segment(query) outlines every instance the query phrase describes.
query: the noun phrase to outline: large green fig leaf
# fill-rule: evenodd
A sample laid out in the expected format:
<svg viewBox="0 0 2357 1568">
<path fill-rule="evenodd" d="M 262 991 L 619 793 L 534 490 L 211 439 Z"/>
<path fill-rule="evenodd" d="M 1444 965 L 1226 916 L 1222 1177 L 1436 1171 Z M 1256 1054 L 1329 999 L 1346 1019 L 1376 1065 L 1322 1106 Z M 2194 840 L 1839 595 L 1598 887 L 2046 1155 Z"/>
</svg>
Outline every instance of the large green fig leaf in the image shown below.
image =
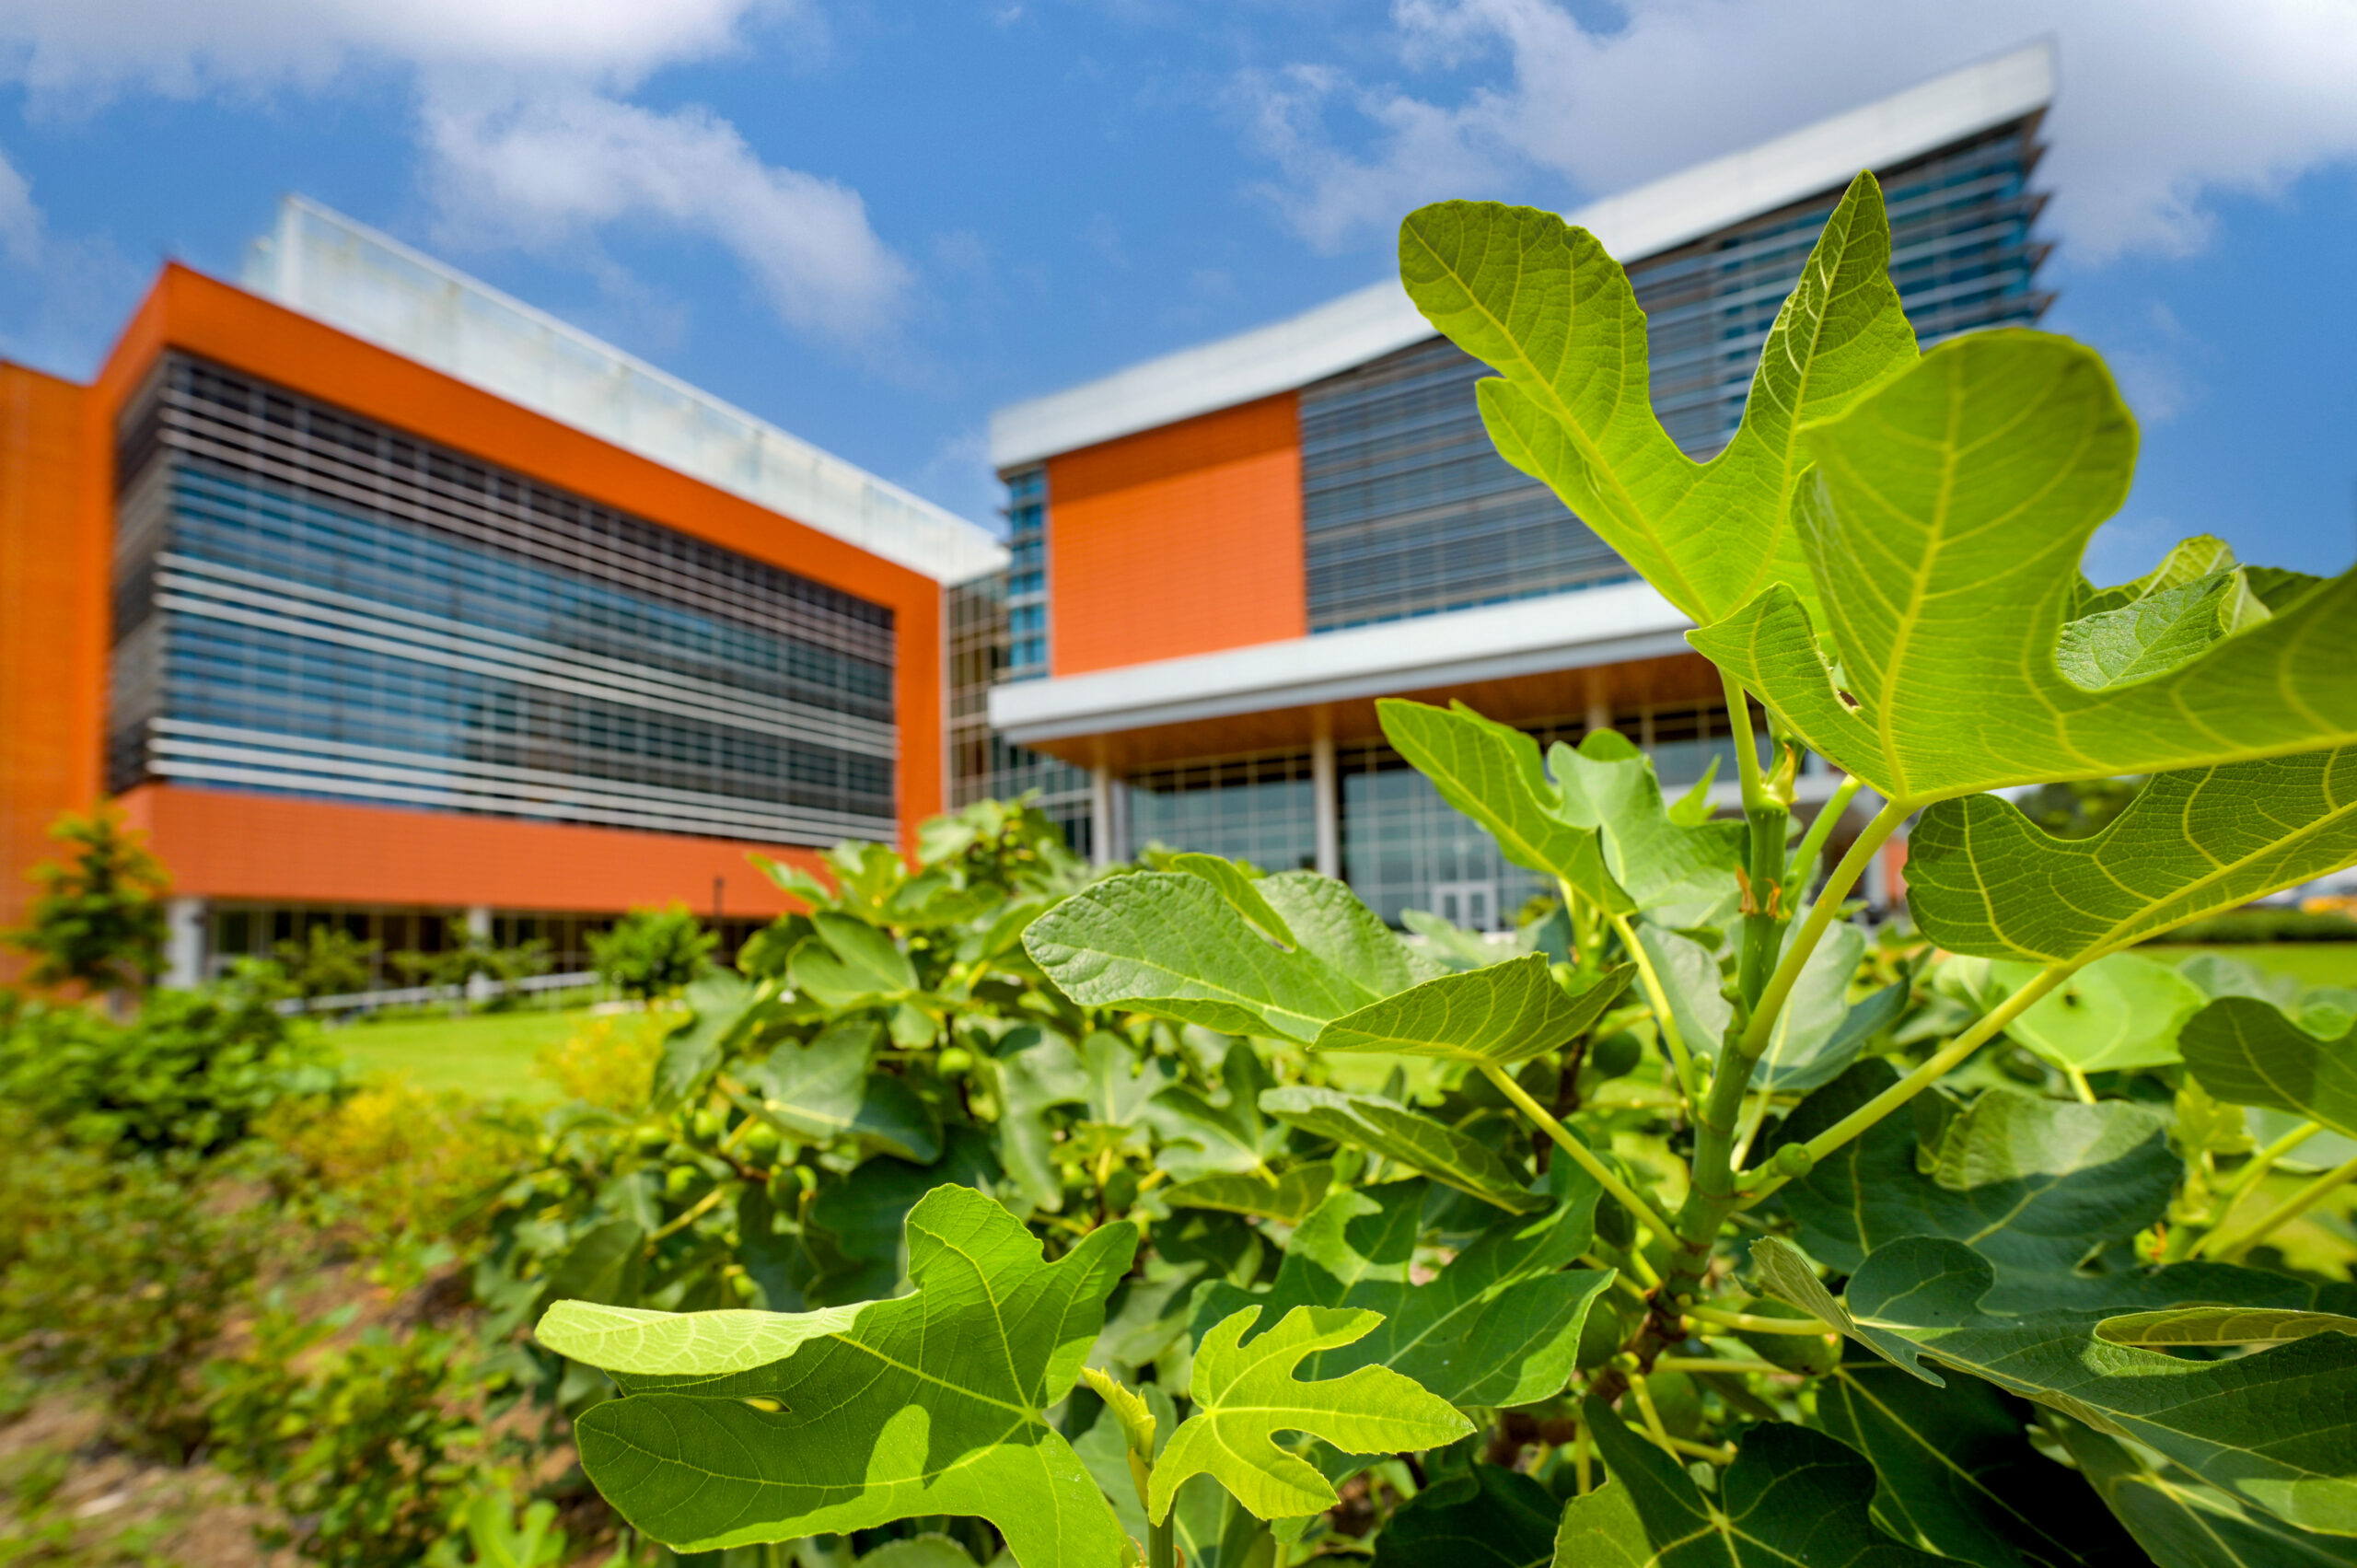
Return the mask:
<svg viewBox="0 0 2357 1568">
<path fill-rule="evenodd" d="M 1456 1410 L 1406 1377 L 1380 1366 L 1365 1365 L 1340 1378 L 1305 1382 L 1294 1371 L 1307 1355 L 1353 1342 L 1379 1326 L 1379 1313 L 1299 1307 L 1246 1347 L 1238 1343 L 1261 1309 L 1249 1307 L 1218 1324 L 1201 1339 L 1194 1359 L 1190 1394 L 1195 1409 L 1161 1450 L 1151 1478 L 1149 1514 L 1157 1522 L 1167 1518 L 1178 1485 L 1196 1474 L 1211 1474 L 1259 1518 L 1271 1519 L 1318 1513 L 1338 1502 L 1334 1490 L 1312 1466 L 1281 1447 L 1274 1440 L 1278 1432 L 1307 1433 L 1349 1454 L 1377 1453 L 1440 1446 L 1474 1430 Z"/>
<path fill-rule="evenodd" d="M 1445 709 L 1399 699 L 1378 701 L 1378 719 L 1395 749 L 1431 781 L 1446 802 L 1488 830 L 1507 860 L 1569 885 L 1575 893 L 1600 908 L 1628 913 L 1638 906 L 1608 871 L 1596 822 L 1576 823 L 1564 815 L 1561 792 L 1545 775 L 1537 741 L 1525 733 L 1482 716 L 1459 702 Z"/>
<path fill-rule="evenodd" d="M 1704 1496 L 1679 1461 L 1626 1426 L 1606 1405 L 1591 1397 L 1582 1413 L 1610 1474 L 1609 1482 L 1567 1505 L 1557 1541 L 1553 1568 L 1931 1568 L 1944 1561 L 1891 1539 L 1869 1516 L 1877 1477 L 1866 1460 L 1837 1440 L 1798 1425 L 1769 1422 L 1747 1431 L 1713 1499 Z"/>
<path fill-rule="evenodd" d="M 939 1157 L 943 1132 L 938 1115 L 900 1076 L 870 1071 L 881 1040 L 881 1028 L 867 1020 L 849 1020 L 830 1027 L 807 1045 L 789 1041 L 775 1047 L 765 1059 L 744 1068 L 742 1074 L 753 1096 L 746 1108 L 792 1136 L 819 1140 L 843 1139 L 923 1164 Z"/>
<path fill-rule="evenodd" d="M 2134 424 L 2097 356 L 2081 345 L 2042 334 L 2005 330 L 1951 339 L 1842 414 L 1804 431 L 1818 470 L 1794 503 L 1826 615 L 1819 625 L 1789 587 L 1773 587 L 1735 616 L 1689 634 L 1692 644 L 1753 691 L 1810 747 L 1891 799 L 1923 801 L 2038 781 L 2197 768 L 2356 743 L 2357 572 L 2307 590 L 2258 624 L 2155 676 L 2091 691 L 2066 677 L 2056 656 L 2078 589 L 2077 563 L 2091 535 L 2126 496 L 2135 449 Z M 1818 645 L 1819 632 L 1830 633 L 1836 662 Z"/>
<path fill-rule="evenodd" d="M 1199 1336 L 1246 1306 L 1264 1306 L 1270 1320 L 1297 1306 L 1363 1308 L 1383 1314 L 1381 1328 L 1346 1346 L 1319 1353 L 1306 1366 L 1310 1376 L 1332 1376 L 1363 1365 L 1386 1365 L 1459 1407 L 1507 1407 L 1534 1403 L 1561 1392 L 1571 1376 L 1588 1308 L 1612 1278 L 1610 1271 L 1565 1269 L 1590 1245 L 1598 1191 L 1592 1179 L 1575 1169 L 1563 1199 L 1547 1214 L 1497 1220 L 1425 1284 L 1411 1283 L 1409 1272 L 1427 1184 L 1413 1179 L 1330 1193 L 1296 1231 L 1275 1282 L 1265 1291 L 1249 1292 L 1222 1281 L 1202 1288 L 1192 1306 L 1193 1327 Z"/>
<path fill-rule="evenodd" d="M 2205 914 L 2233 907 L 2357 862 L 2357 747 L 2157 774 L 2096 834 L 2079 840 L 2053 839 L 2000 796 L 1980 796 L 1936 803 L 1924 811 L 1910 833 L 1907 871 L 1910 912 L 1925 936 L 1951 952 L 2045 964 L 2096 957 Z"/>
<path fill-rule="evenodd" d="M 1627 965 L 1606 972 L 1574 998 L 1555 979 L 1546 956 L 1536 953 L 1480 969 L 1442 975 L 1328 1023 L 1314 1042 L 1320 1051 L 1367 1051 L 1434 1056 L 1481 1065 L 1510 1066 L 1559 1049 L 1588 1031 L 1621 997 L 1634 970 Z"/>
<path fill-rule="evenodd" d="M 1129 1543 L 1086 1468 L 1041 1413 L 1067 1393 L 1102 1322 L 1104 1298 L 1129 1267 L 1136 1233 L 1125 1221 L 1097 1228 L 1054 1263 L 1042 1263 L 1040 1244 L 994 1202 L 965 1189 L 942 1188 L 927 1195 L 908 1216 L 914 1295 L 864 1306 L 850 1327 L 806 1339 L 780 1361 L 740 1368 L 750 1330 L 639 1331 L 664 1370 L 651 1375 L 615 1368 L 625 1396 L 593 1406 L 575 1424 L 581 1461 L 591 1481 L 633 1527 L 684 1552 L 867 1527 L 919 1515 L 979 1515 L 998 1527 L 1020 1564 L 1124 1562 Z M 591 1362 L 612 1342 L 601 1330 L 572 1337 L 570 1317 L 544 1326 L 552 1349 Z M 644 1385 L 646 1376 L 691 1380 L 692 1393 Z"/>
<path fill-rule="evenodd" d="M 2230 995 L 2210 1002 L 2180 1028 L 2177 1044 L 2188 1067 L 2207 1091 L 2226 1103 L 2275 1109 L 2320 1122 L 2344 1136 L 2357 1137 L 2357 1023 L 2334 1039 L 2318 1039 L 2269 1003 Z"/>
<path fill-rule="evenodd" d="M 1457 201 L 1415 211 L 1400 229 L 1400 274 L 1411 296 L 1435 328 L 1505 377 L 1480 382 L 1478 396 L 1492 437 L 1507 461 L 1547 482 L 1573 512 L 1681 610 L 1701 623 L 1718 620 L 1776 581 L 1809 593 L 1806 563 L 1787 524 L 1788 502 L 1808 460 L 1794 440 L 1801 424 L 1837 413 L 1915 358 L 1914 339 L 1887 272 L 1889 238 L 1878 186 L 1862 173 L 1834 213 L 1770 331 L 1735 440 L 1708 465 L 1689 459 L 1662 430 L 1650 401 L 1646 323 L 1625 273 L 1590 235 L 1546 211 Z"/>
<path fill-rule="evenodd" d="M 1209 878 L 1181 873 L 1143 873 L 1109 878 L 1082 891 L 1032 923 L 1024 935 L 1026 949 L 1060 989 L 1082 1006 L 1128 1006 L 1230 1033 L 1263 1035 L 1310 1043 L 1327 1022 L 1440 972 L 1439 967 L 1414 956 L 1340 884 L 1301 873 L 1264 877 L 1253 886 L 1300 944 L 1288 951 L 1255 929 Z"/>
<path fill-rule="evenodd" d="M 2357 1337 L 2328 1331 L 2232 1361 L 2181 1360 L 2155 1351 L 2107 1343 L 2093 1334 L 2100 1315 L 2078 1308 L 2002 1315 L 1983 1310 L 1995 1279 L 1987 1258 L 1957 1240 L 1912 1235 L 1878 1247 L 1852 1273 L 1840 1303 L 1826 1291 L 1804 1253 L 1779 1237 L 1763 1237 L 1752 1246 L 1752 1262 L 1767 1291 L 1843 1330 L 1903 1370 L 1937 1384 L 1928 1362 L 1955 1368 L 2148 1446 L 2235 1496 L 2307 1530 L 2357 1536 L 2357 1446 L 2348 1440 L 2351 1410 L 2357 1409 Z"/>
<path fill-rule="evenodd" d="M 691 1018 L 667 1036 L 654 1075 L 653 1098 L 657 1108 L 676 1108 L 701 1091 L 727 1055 L 753 1037 L 772 1009 L 774 987 L 750 985 L 740 973 L 716 970 L 694 981 L 686 992 Z"/>
<path fill-rule="evenodd" d="M 1716 925 L 1735 914 L 1740 898 L 1738 874 L 1747 854 L 1747 830 L 1743 822 L 1712 820 L 1706 805 L 1697 820 L 1683 820 L 1664 803 L 1653 760 L 1616 730 L 1596 730 L 1586 735 L 1576 749 L 1559 741 L 1549 751 L 1549 766 L 1562 797 L 1563 813 L 1575 823 L 1596 828 L 1604 848 L 1607 869 L 1652 921 L 1672 928 Z"/>
<path fill-rule="evenodd" d="M 854 917 L 822 910 L 812 917 L 819 940 L 803 942 L 795 951 L 791 973 L 795 987 L 830 1007 L 847 1008 L 903 995 L 917 989 L 917 978 L 910 960 L 887 932 Z"/>
<path fill-rule="evenodd" d="M 1782 1197 L 1807 1251 L 1835 1268 L 1854 1269 L 1875 1249 L 1906 1235 L 1952 1237 L 1981 1250 L 1997 1268 L 2002 1288 L 1991 1307 L 2011 1310 L 2051 1304 L 2081 1281 L 2078 1263 L 2105 1242 L 2127 1239 L 2162 1216 L 2183 1170 L 2159 1116 L 2123 1102 L 2064 1103 L 2006 1089 L 1990 1089 L 1949 1121 L 1936 1146 L 1921 1156 L 1909 1118 L 1882 1120 L 1784 1189 Z M 1897 1079 L 1891 1065 L 1878 1059 L 1860 1063 L 1798 1106 L 1779 1132 L 1781 1141 L 1804 1142 Z"/>
<path fill-rule="evenodd" d="M 1442 1474 L 1392 1515 L 1376 1541 L 1375 1568 L 1551 1568 L 1562 1507 L 1546 1487 L 1527 1476 L 1496 1464 L 1479 1463 Z"/>
<path fill-rule="evenodd" d="M 1813 1423 L 1868 1458 L 1880 1480 L 1872 1516 L 1898 1539 L 1980 1568 L 2142 1568 L 2136 1547 L 2088 1493 L 2084 1482 L 2033 1448 L 2015 1408 L 1988 1385 L 1970 1377 L 1951 1377 L 1945 1388 L 1932 1387 L 1854 1349 L 1835 1375 L 1817 1386 Z"/>
<path fill-rule="evenodd" d="M 1515 1214 L 1528 1213 L 1544 1206 L 1545 1200 L 1527 1190 L 1524 1178 L 1487 1144 L 1443 1122 L 1381 1097 L 1298 1085 L 1263 1093 L 1260 1108 L 1279 1120 L 1314 1134 L 1362 1148 Z"/>
<path fill-rule="evenodd" d="M 1330 1187 L 1334 1173 L 1331 1163 L 1321 1160 L 1294 1167 L 1283 1172 L 1270 1175 L 1215 1174 L 1200 1177 L 1162 1189 L 1163 1201 L 1173 1208 L 1199 1208 L 1268 1218 L 1296 1225 L 1317 1208 Z"/>
<path fill-rule="evenodd" d="M 2181 1027 L 2204 1004 L 2204 993 L 2175 969 L 2136 951 L 2111 953 L 2086 965 L 2017 1016 L 2006 1028 L 2007 1036 L 2054 1065 L 2077 1072 L 2119 1071 L 2171 1063 L 2179 1060 L 2178 1037 Z M 2040 970 L 2015 961 L 1990 962 L 1983 997 L 1991 1005 L 2032 981 Z"/>
<path fill-rule="evenodd" d="M 2247 1506 L 2177 1465 L 2067 1417 L 2049 1416 L 2046 1423 L 2058 1434 L 2078 1467 L 2157 1568 L 2349 1568 L 2357 1562 L 2357 1540 L 2300 1530 L 2268 1514 Z"/>
</svg>

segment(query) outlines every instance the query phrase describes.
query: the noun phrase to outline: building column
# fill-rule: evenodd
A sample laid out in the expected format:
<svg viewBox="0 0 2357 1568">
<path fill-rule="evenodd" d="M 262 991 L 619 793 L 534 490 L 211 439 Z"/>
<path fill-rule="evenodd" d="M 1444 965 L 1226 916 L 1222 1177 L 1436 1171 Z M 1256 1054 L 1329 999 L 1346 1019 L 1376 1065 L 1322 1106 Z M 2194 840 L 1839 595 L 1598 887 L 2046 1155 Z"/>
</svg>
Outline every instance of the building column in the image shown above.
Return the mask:
<svg viewBox="0 0 2357 1568">
<path fill-rule="evenodd" d="M 1311 750 L 1314 819 L 1315 870 L 1321 876 L 1339 879 L 1341 876 L 1339 788 L 1335 749 L 1327 714 L 1319 714 Z"/>
<path fill-rule="evenodd" d="M 1091 769 L 1091 863 L 1100 868 L 1111 865 L 1119 856 L 1114 852 L 1115 824 L 1113 819 L 1114 783 L 1109 766 L 1100 762 Z"/>
<path fill-rule="evenodd" d="M 160 981 L 166 988 L 189 991 L 202 985 L 205 980 L 209 906 L 204 899 L 193 897 L 173 897 L 168 901 L 165 970 Z"/>
<path fill-rule="evenodd" d="M 463 926 L 469 939 L 487 947 L 493 940 L 492 909 L 485 905 L 469 906 L 463 912 Z M 468 977 L 467 994 L 470 1002 L 487 1002 L 494 993 L 493 982 L 486 976 L 478 974 Z"/>
</svg>

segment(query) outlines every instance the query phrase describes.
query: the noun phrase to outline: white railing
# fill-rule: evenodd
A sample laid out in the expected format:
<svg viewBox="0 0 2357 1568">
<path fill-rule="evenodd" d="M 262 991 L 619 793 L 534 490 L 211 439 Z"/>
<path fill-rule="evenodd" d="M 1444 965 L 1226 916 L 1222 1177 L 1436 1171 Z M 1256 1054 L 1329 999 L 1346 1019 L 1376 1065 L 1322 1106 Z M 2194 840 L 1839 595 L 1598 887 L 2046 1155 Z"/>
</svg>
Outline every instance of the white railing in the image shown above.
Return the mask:
<svg viewBox="0 0 2357 1568">
<path fill-rule="evenodd" d="M 525 977 L 505 982 L 486 977 L 477 977 L 463 984 L 410 986 L 308 998 L 287 998 L 273 1005 L 281 1014 L 348 1011 L 441 1001 L 490 1000 L 510 992 L 527 993 L 595 987 L 600 981 L 595 970 Z"/>
</svg>

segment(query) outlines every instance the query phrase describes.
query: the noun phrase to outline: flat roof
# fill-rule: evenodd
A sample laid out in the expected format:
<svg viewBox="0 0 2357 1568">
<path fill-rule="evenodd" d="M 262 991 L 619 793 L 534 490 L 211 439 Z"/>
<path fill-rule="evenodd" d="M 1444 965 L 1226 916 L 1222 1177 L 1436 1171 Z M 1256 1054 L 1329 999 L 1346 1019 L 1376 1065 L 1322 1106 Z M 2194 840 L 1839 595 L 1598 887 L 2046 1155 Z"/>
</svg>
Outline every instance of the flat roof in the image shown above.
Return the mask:
<svg viewBox="0 0 2357 1568">
<path fill-rule="evenodd" d="M 1885 168 L 2044 109 L 2054 96 L 2056 70 L 2052 41 L 2042 39 L 1729 156 L 1711 160 L 1578 209 L 1567 220 L 1594 233 L 1611 254 L 1627 263 L 1667 250 L 1717 230 L 1842 185 L 1863 168 Z M 1141 363 L 1097 380 L 995 411 L 990 427 L 990 460 L 1001 470 L 1304 386 L 1436 334 L 1394 277 L 1279 322 Z"/>
<path fill-rule="evenodd" d="M 358 337 L 944 583 L 960 582 L 1004 565 L 1005 550 L 991 530 L 922 498 L 449 266 L 300 195 L 283 197 L 274 226 L 250 246 L 241 281 L 250 291 Z"/>
</svg>

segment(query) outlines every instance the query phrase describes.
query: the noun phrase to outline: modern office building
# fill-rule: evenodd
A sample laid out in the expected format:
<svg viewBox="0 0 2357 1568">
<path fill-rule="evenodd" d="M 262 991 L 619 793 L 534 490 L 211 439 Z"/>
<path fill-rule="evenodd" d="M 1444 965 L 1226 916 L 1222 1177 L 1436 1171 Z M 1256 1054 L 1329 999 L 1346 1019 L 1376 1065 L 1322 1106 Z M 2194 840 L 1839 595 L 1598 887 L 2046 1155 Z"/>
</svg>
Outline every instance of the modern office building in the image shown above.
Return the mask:
<svg viewBox="0 0 2357 1568">
<path fill-rule="evenodd" d="M 970 647 L 1001 626 L 996 682 L 981 689 L 980 657 L 953 662 L 955 790 L 976 795 L 1039 785 L 1099 859 L 1119 859 L 1154 842 L 1339 874 L 1387 919 L 1420 906 L 1479 927 L 1503 923 L 1536 887 L 1383 743 L 1373 703 L 1387 694 L 1466 702 L 1550 741 L 1613 726 L 1652 752 L 1667 784 L 1694 781 L 1736 732 L 1714 674 L 1682 641 L 1688 623 L 1544 488 L 1495 456 L 1477 412 L 1473 384 L 1488 371 L 1434 332 L 1391 281 L 1300 315 L 998 412 L 992 457 L 1009 487 L 1013 560 L 1006 575 L 960 589 L 952 616 Z M 1893 229 L 1892 272 L 1921 340 L 2039 319 L 2038 127 L 2054 86 L 2050 49 L 2039 43 L 1571 214 L 1626 265 L 1648 319 L 1653 401 L 1670 436 L 1698 459 L 1716 453 L 1736 430 L 1762 340 L 1841 191 L 1862 167 L 1879 174 Z M 1805 777 L 1802 798 L 1823 799 L 1833 780 Z"/>
<path fill-rule="evenodd" d="M 681 900 L 726 923 L 767 919 L 784 901 L 743 860 L 749 847 L 790 859 L 844 837 L 900 840 L 945 802 L 943 585 L 996 572 L 1006 556 L 994 536 L 410 250 L 308 203 L 290 199 L 238 285 L 168 266 L 89 386 L 0 366 L 0 923 L 17 921 L 55 814 L 116 796 L 174 874 L 172 974 L 186 981 L 324 920 L 395 948 L 438 946 L 453 919 L 506 942 L 540 935 L 578 968 L 585 933 L 630 906 Z"/>
</svg>

